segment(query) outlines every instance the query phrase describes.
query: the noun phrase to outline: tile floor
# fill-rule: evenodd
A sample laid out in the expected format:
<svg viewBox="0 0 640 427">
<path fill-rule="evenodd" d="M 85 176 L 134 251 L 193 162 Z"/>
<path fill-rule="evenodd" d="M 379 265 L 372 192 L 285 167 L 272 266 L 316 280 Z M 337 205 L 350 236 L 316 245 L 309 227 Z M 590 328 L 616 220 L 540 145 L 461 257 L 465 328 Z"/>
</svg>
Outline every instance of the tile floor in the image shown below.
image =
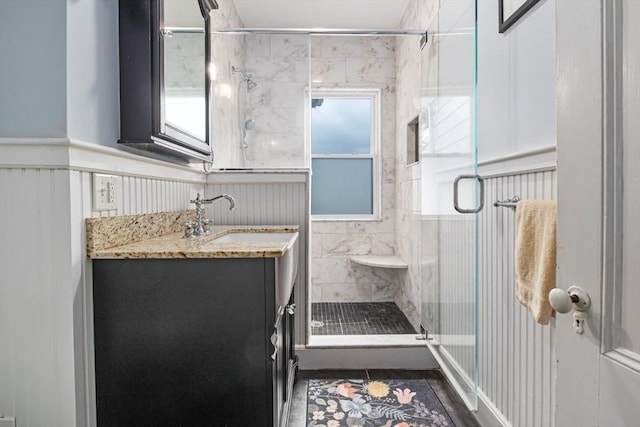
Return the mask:
<svg viewBox="0 0 640 427">
<path fill-rule="evenodd" d="M 392 302 L 360 303 L 325 303 L 312 303 L 312 315 L 311 319 L 312 335 L 374 335 L 397 334 L 416 334 L 415 330 L 396 304 Z"/>
<path fill-rule="evenodd" d="M 424 370 L 420 371 L 404 370 L 336 370 L 306 371 L 298 371 L 293 393 L 293 398 L 288 427 L 306 427 L 306 392 L 308 379 L 336 379 L 340 378 L 349 379 L 391 379 L 395 378 L 402 379 L 426 379 L 444 406 L 456 427 L 480 427 L 480 425 L 439 370 Z"/>
</svg>

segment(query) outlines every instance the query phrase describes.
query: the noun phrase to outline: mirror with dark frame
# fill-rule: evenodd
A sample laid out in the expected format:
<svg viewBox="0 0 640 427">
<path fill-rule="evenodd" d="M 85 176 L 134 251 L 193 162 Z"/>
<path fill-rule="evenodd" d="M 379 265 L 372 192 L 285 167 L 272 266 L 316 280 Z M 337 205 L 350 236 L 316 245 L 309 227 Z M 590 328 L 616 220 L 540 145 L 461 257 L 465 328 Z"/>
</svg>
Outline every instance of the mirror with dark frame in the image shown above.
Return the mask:
<svg viewBox="0 0 640 427">
<path fill-rule="evenodd" d="M 214 0 L 120 0 L 119 5 L 120 34 L 121 130 L 120 144 L 147 155 L 171 161 L 186 162 L 197 160 L 210 160 L 212 151 L 209 124 L 210 80 L 206 70 L 210 60 L 209 13 L 218 6 Z"/>
<path fill-rule="evenodd" d="M 529 11 L 534 6 L 540 1 L 538 0 L 498 0 L 498 9 L 499 33 L 504 33 Z"/>
</svg>

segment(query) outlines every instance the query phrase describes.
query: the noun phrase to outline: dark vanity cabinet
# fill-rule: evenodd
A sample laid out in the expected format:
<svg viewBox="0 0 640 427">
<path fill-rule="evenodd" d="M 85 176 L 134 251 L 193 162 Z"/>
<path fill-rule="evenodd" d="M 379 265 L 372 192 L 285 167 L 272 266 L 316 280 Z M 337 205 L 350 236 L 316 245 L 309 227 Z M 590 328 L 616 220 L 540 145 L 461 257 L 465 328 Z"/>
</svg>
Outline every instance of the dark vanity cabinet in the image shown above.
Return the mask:
<svg viewBox="0 0 640 427">
<path fill-rule="evenodd" d="M 229 258 L 223 259 L 93 259 L 93 289 L 97 417 L 99 427 L 120 426 L 194 426 L 261 427 L 286 425 L 296 363 L 293 348 L 293 307 L 275 305 L 275 258 Z"/>
<path fill-rule="evenodd" d="M 181 163 L 210 159 L 212 153 L 209 124 L 210 77 L 207 72 L 207 65 L 210 61 L 210 40 L 207 36 L 211 10 L 218 8 L 215 0 L 119 0 L 119 51 L 120 85 L 120 144 L 141 154 Z"/>
</svg>

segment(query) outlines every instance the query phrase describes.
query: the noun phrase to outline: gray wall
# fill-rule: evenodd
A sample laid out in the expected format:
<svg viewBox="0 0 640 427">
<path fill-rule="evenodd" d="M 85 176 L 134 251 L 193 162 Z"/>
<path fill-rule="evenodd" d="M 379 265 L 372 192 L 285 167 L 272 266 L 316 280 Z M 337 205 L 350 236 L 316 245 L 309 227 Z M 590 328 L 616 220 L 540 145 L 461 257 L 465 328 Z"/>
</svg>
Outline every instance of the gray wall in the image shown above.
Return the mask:
<svg viewBox="0 0 640 427">
<path fill-rule="evenodd" d="M 11 137 L 63 137 L 67 135 L 66 105 L 66 0 L 1 0 L 0 5 L 0 136 Z"/>
<path fill-rule="evenodd" d="M 119 72 L 118 49 L 118 0 L 67 0 L 67 118 L 69 138 L 114 147 L 119 136 Z"/>
<path fill-rule="evenodd" d="M 0 137 L 63 137 L 114 147 L 119 134 L 118 31 L 117 15 L 118 7 L 116 0 L 1 0 L 0 5 Z"/>
</svg>

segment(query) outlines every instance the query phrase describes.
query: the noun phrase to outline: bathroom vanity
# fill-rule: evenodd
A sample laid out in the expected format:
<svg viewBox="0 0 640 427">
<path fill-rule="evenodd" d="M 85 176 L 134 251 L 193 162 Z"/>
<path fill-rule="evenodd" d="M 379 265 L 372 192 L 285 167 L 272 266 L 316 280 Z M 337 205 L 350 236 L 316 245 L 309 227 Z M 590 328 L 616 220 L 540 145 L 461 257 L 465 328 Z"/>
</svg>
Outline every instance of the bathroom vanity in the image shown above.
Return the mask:
<svg viewBox="0 0 640 427">
<path fill-rule="evenodd" d="M 98 426 L 286 426 L 296 363 L 293 347 L 293 289 L 297 272 L 297 227 L 214 227 L 209 235 L 186 239 L 179 233 L 92 252 L 97 414 Z"/>
</svg>

